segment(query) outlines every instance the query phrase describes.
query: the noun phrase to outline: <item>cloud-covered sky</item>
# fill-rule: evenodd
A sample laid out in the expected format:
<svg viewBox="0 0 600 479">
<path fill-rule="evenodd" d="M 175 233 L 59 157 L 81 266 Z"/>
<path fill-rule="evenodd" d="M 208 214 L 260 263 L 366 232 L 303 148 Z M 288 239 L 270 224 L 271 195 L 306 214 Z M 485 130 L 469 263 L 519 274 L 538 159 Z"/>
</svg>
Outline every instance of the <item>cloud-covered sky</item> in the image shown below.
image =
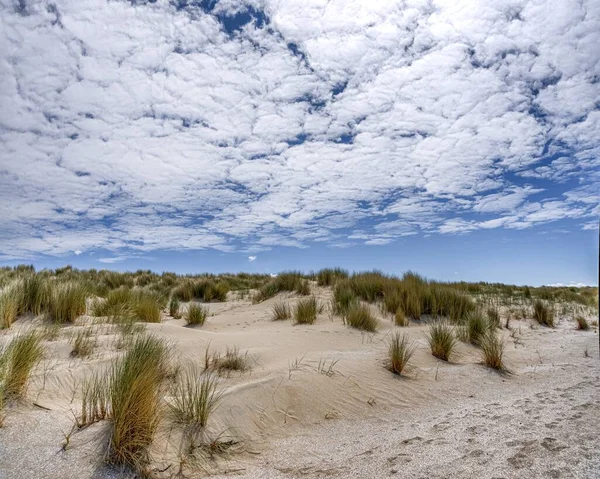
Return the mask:
<svg viewBox="0 0 600 479">
<path fill-rule="evenodd" d="M 549 225 L 577 234 L 593 235 L 600 209 L 600 2 L 593 0 L 502 1 L 197 0 L 0 0 L 0 253 L 3 261 L 98 254 L 96 261 L 114 263 L 129 257 L 143 258 L 158 251 L 205 251 L 239 253 L 240 262 L 276 248 L 372 248 L 394 244 L 408 237 L 473 235 L 483 231 L 531 233 Z"/>
</svg>

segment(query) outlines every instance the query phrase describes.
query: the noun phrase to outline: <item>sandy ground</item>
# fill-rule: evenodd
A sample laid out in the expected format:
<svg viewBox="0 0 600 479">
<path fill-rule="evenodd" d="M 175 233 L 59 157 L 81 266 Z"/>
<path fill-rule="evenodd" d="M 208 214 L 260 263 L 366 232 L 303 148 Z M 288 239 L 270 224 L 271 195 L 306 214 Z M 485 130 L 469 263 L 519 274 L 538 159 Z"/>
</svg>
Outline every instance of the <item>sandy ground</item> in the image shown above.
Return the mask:
<svg viewBox="0 0 600 479">
<path fill-rule="evenodd" d="M 296 326 L 290 321 L 270 321 L 271 305 L 283 299 L 293 304 L 298 298 L 284 294 L 255 306 L 245 299 L 210 305 L 212 315 L 203 327 L 187 328 L 184 321 L 168 318 L 161 324 L 148 325 L 148 330 L 169 339 L 180 362 L 202 361 L 207 346 L 216 351 L 237 345 L 247 355 L 253 369 L 222 379 L 223 401 L 211 421 L 211 434 L 240 441 L 235 453 L 221 459 L 211 472 L 216 477 L 280 478 L 354 477 L 367 478 L 391 477 L 600 478 L 600 455 L 593 450 L 600 442 L 600 367 L 597 331 L 575 331 L 573 321 L 562 319 L 556 329 L 540 328 L 527 321 L 511 321 L 512 331 L 503 330 L 510 375 L 500 375 L 481 366 L 477 348 L 461 344 L 451 364 L 432 358 L 423 336 L 426 326 L 415 323 L 404 329 L 419 346 L 407 377 L 395 377 L 383 367 L 389 334 L 395 328 L 374 306 L 381 327 L 377 335 L 365 334 L 342 325 L 340 320 L 323 313 L 315 325 Z M 71 358 L 68 337 L 76 327 L 64 328 L 59 340 L 46 342 L 46 359 L 34 376 L 26 403 L 8 406 L 5 427 L 0 429 L 0 478 L 108 478 L 124 476 L 102 464 L 106 424 L 98 424 L 73 434 L 65 451 L 62 446 L 78 411 L 78 388 L 86 373 L 120 354 L 117 339 L 109 326 L 99 326 L 96 351 L 86 360 Z M 160 477 L 175 477 L 176 467 L 166 459 L 166 450 L 175 447 L 172 431 L 165 426 L 155 452 Z M 316 293 L 322 302 L 327 302 L 331 291 L 319 288 Z M 34 319 L 19 320 L 13 329 L 29 327 Z"/>
</svg>

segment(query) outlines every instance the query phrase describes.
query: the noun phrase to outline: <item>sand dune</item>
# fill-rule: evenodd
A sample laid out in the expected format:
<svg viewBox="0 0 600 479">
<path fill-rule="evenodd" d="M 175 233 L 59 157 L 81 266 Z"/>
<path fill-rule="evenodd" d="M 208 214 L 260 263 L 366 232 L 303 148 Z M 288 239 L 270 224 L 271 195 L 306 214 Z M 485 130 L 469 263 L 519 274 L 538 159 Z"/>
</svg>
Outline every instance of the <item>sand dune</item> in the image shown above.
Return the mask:
<svg viewBox="0 0 600 479">
<path fill-rule="evenodd" d="M 576 332 L 572 322 L 563 318 L 556 329 L 540 328 L 525 320 L 511 322 L 513 332 L 502 330 L 507 344 L 506 358 L 513 375 L 499 375 L 481 365 L 478 349 L 461 343 L 451 364 L 432 357 L 423 335 L 427 328 L 423 321 L 404 329 L 418 345 L 406 377 L 396 377 L 383 367 L 389 334 L 395 327 L 375 306 L 370 306 L 379 319 L 379 333 L 367 334 L 344 326 L 339 318 L 322 312 L 315 325 L 293 325 L 291 321 L 270 321 L 271 305 L 284 299 L 292 304 L 299 298 L 285 293 L 257 305 L 231 294 L 228 303 L 209 303 L 211 315 L 203 327 L 186 327 L 184 321 L 166 317 L 162 324 L 146 324 L 147 331 L 165 338 L 173 345 L 173 353 L 181 362 L 202 361 L 207 347 L 216 352 L 235 346 L 248 355 L 251 370 L 222 378 L 223 400 L 211 420 L 210 434 L 236 439 L 236 451 L 212 465 L 210 473 L 225 477 L 489 477 L 600 477 L 600 462 L 592 447 L 600 441 L 600 429 L 596 420 L 600 416 L 597 332 Z M 118 473 L 102 466 L 103 423 L 74 433 L 65 452 L 60 448 L 78 410 L 79 387 L 86 374 L 120 354 L 117 336 L 110 325 L 93 325 L 97 339 L 93 355 L 83 360 L 71 357 L 68 336 L 82 326 L 63 327 L 59 340 L 46 342 L 46 361 L 39 367 L 29 389 L 30 404 L 10 405 L 4 429 L 0 429 L 0 478 L 67 478 L 118 477 Z M 177 434 L 165 424 L 155 452 L 159 477 L 173 477 Z M 26 317 L 14 324 L 10 334 L 40 321 Z M 325 304 L 330 300 L 331 289 L 316 288 L 318 299 Z M 93 318 L 82 317 L 80 323 L 92 323 Z"/>
</svg>

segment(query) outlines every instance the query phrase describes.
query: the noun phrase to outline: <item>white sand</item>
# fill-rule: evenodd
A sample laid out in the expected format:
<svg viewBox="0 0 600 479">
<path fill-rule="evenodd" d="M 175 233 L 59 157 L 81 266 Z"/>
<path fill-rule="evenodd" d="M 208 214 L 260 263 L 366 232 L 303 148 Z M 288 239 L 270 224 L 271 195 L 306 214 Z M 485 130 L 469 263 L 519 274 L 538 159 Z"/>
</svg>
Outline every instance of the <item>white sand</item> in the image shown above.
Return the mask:
<svg viewBox="0 0 600 479">
<path fill-rule="evenodd" d="M 322 314 L 314 326 L 293 326 L 291 321 L 270 321 L 270 307 L 284 297 L 293 304 L 297 298 L 283 295 L 255 306 L 242 300 L 209 305 L 214 314 L 202 328 L 186 328 L 183 320 L 168 319 L 161 325 L 148 325 L 148 329 L 171 340 L 180 359 L 202 361 L 208 343 L 213 350 L 236 346 L 250 355 L 252 371 L 222 379 L 227 394 L 211 421 L 211 430 L 242 441 L 239 451 L 219 463 L 220 476 L 279 478 L 309 477 L 480 477 L 484 478 L 539 477 L 600 478 L 600 455 L 593 450 L 600 442 L 600 368 L 597 332 L 575 331 L 573 321 L 562 320 L 556 329 L 530 327 L 530 321 L 512 321 L 517 344 L 505 329 L 507 363 L 514 373 L 504 377 L 480 365 L 478 350 L 462 343 L 452 365 L 433 359 L 422 336 L 426 326 L 403 328 L 419 345 L 407 378 L 398 378 L 383 368 L 388 334 L 394 326 L 373 307 L 380 320 L 380 331 L 372 336 L 344 327 L 339 319 Z M 30 388 L 27 404 L 9 406 L 4 428 L 0 429 L 0 478 L 99 478 L 119 476 L 102 465 L 103 435 L 106 425 L 99 424 L 74 434 L 66 451 L 60 449 L 78 406 L 77 386 L 88 371 L 118 354 L 114 335 L 100 335 L 95 353 L 85 360 L 69 358 L 70 346 L 64 338 L 47 344 L 47 360 L 38 370 Z M 162 446 L 171 442 L 163 437 L 157 456 L 157 467 L 167 467 Z M 332 375 L 318 372 L 319 361 L 326 363 L 325 370 L 336 360 Z M 331 292 L 319 288 L 319 298 L 326 303 Z M 31 318 L 18 321 L 13 330 L 29 326 Z M 173 476 L 176 468 L 172 466 L 160 476 Z M 51 410 L 32 406 L 32 401 Z"/>
</svg>

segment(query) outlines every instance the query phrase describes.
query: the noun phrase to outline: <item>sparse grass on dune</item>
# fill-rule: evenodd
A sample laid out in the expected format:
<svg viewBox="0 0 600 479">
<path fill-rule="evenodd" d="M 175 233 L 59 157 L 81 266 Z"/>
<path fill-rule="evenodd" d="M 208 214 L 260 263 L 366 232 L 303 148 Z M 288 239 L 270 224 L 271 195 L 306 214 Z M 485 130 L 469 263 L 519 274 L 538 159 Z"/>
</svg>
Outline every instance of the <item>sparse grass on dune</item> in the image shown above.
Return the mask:
<svg viewBox="0 0 600 479">
<path fill-rule="evenodd" d="M 388 355 L 387 366 L 389 370 L 395 374 L 401 375 L 410 360 L 416 349 L 414 342 L 410 342 L 408 335 L 406 333 L 402 334 L 396 331 L 392 335 L 388 345 Z"/>
<path fill-rule="evenodd" d="M 284 302 L 279 302 L 273 305 L 272 310 L 271 319 L 275 321 L 278 320 L 283 320 L 290 319 L 292 315 L 291 310 L 288 304 Z"/>
<path fill-rule="evenodd" d="M 109 372 L 110 376 L 108 383 L 111 414 L 111 427 L 108 459 L 112 463 L 131 467 L 135 470 L 143 472 L 149 460 L 148 450 L 154 438 L 160 420 L 163 385 L 167 375 L 168 349 L 165 341 L 150 335 L 143 335 L 136 338 L 123 358 L 115 362 Z"/>
<path fill-rule="evenodd" d="M 311 294 L 311 288 L 309 283 L 308 280 L 302 280 L 298 282 L 298 285 L 296 289 L 296 293 L 300 295 L 307 296 Z"/>
<path fill-rule="evenodd" d="M 368 306 L 357 302 L 350 307 L 344 317 L 344 323 L 351 327 L 364 331 L 371 332 L 376 332 L 378 324 L 376 318 L 372 315 Z"/>
<path fill-rule="evenodd" d="M 575 317 L 576 325 L 576 329 L 581 330 L 586 330 L 586 331 L 590 329 L 590 326 L 586 319 L 582 316 L 580 315 Z"/>
<path fill-rule="evenodd" d="M 295 307 L 294 312 L 294 319 L 296 324 L 314 324 L 317 318 L 317 315 L 323 311 L 323 305 L 319 304 L 318 300 L 314 297 L 315 296 L 299 300 Z"/>
<path fill-rule="evenodd" d="M 173 388 L 172 393 L 172 400 L 170 407 L 176 422 L 183 424 L 201 427 L 205 427 L 211 414 L 217 406 L 221 396 L 217 389 L 218 385 L 218 378 L 209 371 L 203 371 L 197 365 L 194 364 L 183 367 Z"/>
<path fill-rule="evenodd" d="M 8 397 L 20 398 L 24 396 L 29 378 L 33 369 L 43 357 L 43 348 L 41 343 L 42 337 L 36 330 L 17 334 L 5 348 L 1 355 L 0 364 L 0 369 L 2 369 L 3 385 L 4 394 Z"/>
<path fill-rule="evenodd" d="M 431 351 L 432 355 L 448 362 L 456 346 L 456 340 L 453 328 L 446 321 L 435 321 L 429 325 L 429 331 L 426 335 Z"/>
<path fill-rule="evenodd" d="M 50 320 L 61 324 L 68 323 L 73 323 L 75 319 L 86 312 L 86 298 L 88 293 L 85 287 L 78 283 L 74 282 L 53 285 L 50 296 L 47 314 Z"/>
<path fill-rule="evenodd" d="M 194 303 L 189 303 L 185 316 L 186 324 L 189 325 L 194 326 L 198 325 L 202 326 L 205 322 L 208 316 L 209 312 L 208 308 L 198 304 Z"/>
<path fill-rule="evenodd" d="M 500 314 L 497 308 L 489 308 L 487 311 L 487 315 L 489 323 L 490 328 L 501 328 L 501 321 Z"/>
<path fill-rule="evenodd" d="M 293 271 L 289 272 L 283 272 L 281 273 L 270 281 L 261 286 L 256 294 L 252 298 L 254 304 L 259 303 L 270 298 L 283 291 L 296 292 L 302 295 L 306 295 L 310 294 L 310 286 L 307 281 L 300 272 Z"/>
<path fill-rule="evenodd" d="M 191 301 L 195 299 L 207 302 L 214 301 L 224 302 L 227 298 L 227 294 L 230 289 L 226 282 L 220 281 L 215 281 L 209 278 L 197 279 L 185 278 L 178 286 L 173 289 L 172 296 L 182 301 Z"/>
<path fill-rule="evenodd" d="M 95 339 L 92 335 L 93 331 L 89 328 L 83 328 L 78 330 L 74 337 L 72 339 L 72 347 L 71 356 L 83 358 L 89 356 L 93 351 L 95 344 Z"/>
<path fill-rule="evenodd" d="M 480 342 L 480 346 L 483 362 L 490 368 L 501 371 L 507 371 L 503 361 L 504 348 L 505 346 L 503 342 L 497 337 L 495 331 L 489 331 L 482 339 Z"/>
<path fill-rule="evenodd" d="M 555 327 L 554 315 L 554 311 L 549 307 L 544 304 L 541 300 L 536 300 L 534 304 L 534 318 L 539 324 L 547 326 L 553 328 Z"/>
<path fill-rule="evenodd" d="M 250 366 L 247 352 L 242 354 L 237 346 L 231 348 L 227 347 L 224 355 L 217 351 L 211 353 L 209 348 L 206 348 L 204 366 L 205 371 L 215 371 L 219 374 L 227 374 L 233 371 L 245 372 L 250 369 Z"/>
<path fill-rule="evenodd" d="M 77 426 L 84 427 L 107 418 L 110 413 L 110 400 L 109 396 L 110 392 L 109 384 L 110 378 L 106 371 L 96 371 L 84 379 L 82 386 L 81 415 L 77 419 Z"/>
</svg>

